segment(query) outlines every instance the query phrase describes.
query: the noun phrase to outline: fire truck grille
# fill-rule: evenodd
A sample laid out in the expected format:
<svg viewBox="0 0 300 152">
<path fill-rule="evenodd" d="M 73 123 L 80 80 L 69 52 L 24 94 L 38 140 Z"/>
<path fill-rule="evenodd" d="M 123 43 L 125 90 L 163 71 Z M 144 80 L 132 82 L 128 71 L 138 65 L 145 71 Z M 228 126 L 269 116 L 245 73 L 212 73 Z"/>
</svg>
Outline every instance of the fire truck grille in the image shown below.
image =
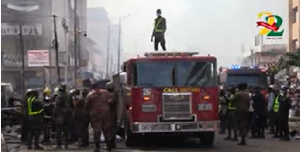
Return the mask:
<svg viewBox="0 0 300 152">
<path fill-rule="evenodd" d="M 166 120 L 188 120 L 192 118 L 191 103 L 191 93 L 164 93 L 162 96 L 163 115 L 163 119 Z"/>
</svg>

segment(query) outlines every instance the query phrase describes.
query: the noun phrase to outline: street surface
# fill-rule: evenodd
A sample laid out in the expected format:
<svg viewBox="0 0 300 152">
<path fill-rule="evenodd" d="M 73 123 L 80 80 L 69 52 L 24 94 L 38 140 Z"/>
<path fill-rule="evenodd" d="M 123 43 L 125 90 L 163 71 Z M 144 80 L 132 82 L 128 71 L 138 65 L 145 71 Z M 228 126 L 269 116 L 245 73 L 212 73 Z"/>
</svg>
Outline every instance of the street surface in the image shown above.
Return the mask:
<svg viewBox="0 0 300 152">
<path fill-rule="evenodd" d="M 299 152 L 300 148 L 300 140 L 291 139 L 291 142 L 282 142 L 277 139 L 273 138 L 269 136 L 265 139 L 248 139 L 248 146 L 237 146 L 235 142 L 229 141 L 224 141 L 223 139 L 225 135 L 217 135 L 214 146 L 210 147 L 205 147 L 201 145 L 197 139 L 190 139 L 184 140 L 180 139 L 158 140 L 152 140 L 147 142 L 144 146 L 133 148 L 127 148 L 124 144 L 124 142 L 118 142 L 118 148 L 112 151 L 119 152 L 140 152 L 144 151 L 151 152 L 199 152 L 257 152 Z M 69 150 L 63 150 L 60 152 L 68 152 L 72 151 L 81 152 L 92 152 L 94 147 L 93 143 L 89 148 L 85 149 L 78 149 L 74 146 L 70 146 Z M 17 150 L 16 148 L 14 151 L 27 152 L 29 152 L 24 145 Z M 51 149 L 55 146 L 51 147 L 47 146 L 45 151 L 55 151 Z M 103 148 L 104 144 L 101 145 Z M 37 152 L 42 152 L 40 151 L 34 151 Z"/>
</svg>

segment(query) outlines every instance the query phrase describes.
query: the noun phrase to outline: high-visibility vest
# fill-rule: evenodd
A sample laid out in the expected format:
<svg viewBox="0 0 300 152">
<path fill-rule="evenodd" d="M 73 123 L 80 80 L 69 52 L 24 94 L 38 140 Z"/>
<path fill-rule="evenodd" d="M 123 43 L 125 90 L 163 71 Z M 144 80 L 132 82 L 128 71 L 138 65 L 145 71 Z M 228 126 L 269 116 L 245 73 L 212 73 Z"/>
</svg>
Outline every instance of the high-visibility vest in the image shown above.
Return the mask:
<svg viewBox="0 0 300 152">
<path fill-rule="evenodd" d="M 30 99 L 29 97 L 27 101 L 28 111 L 28 115 L 35 115 L 39 114 L 44 110 L 42 109 L 38 111 L 33 112 L 32 109 L 32 103 L 34 102 L 35 98 L 36 97 L 30 97 Z"/>
<path fill-rule="evenodd" d="M 278 95 L 277 96 L 274 101 L 273 110 L 274 112 L 278 112 L 279 110 L 279 97 L 282 95 L 280 94 Z"/>
<path fill-rule="evenodd" d="M 159 25 L 163 18 L 161 17 L 158 21 L 156 25 L 155 26 L 155 30 L 153 31 L 158 32 L 163 32 L 165 30 L 158 29 L 158 25 Z"/>
<path fill-rule="evenodd" d="M 228 105 L 228 109 L 231 110 L 235 110 L 237 108 L 232 106 L 232 101 L 230 101 Z"/>
</svg>

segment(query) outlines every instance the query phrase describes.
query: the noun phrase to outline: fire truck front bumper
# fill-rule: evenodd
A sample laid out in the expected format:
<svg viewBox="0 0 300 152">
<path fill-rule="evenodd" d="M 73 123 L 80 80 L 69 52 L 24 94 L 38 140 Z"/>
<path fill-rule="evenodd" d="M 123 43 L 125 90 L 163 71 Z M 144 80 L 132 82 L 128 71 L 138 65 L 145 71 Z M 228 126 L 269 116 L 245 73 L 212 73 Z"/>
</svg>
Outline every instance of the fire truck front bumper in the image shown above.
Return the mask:
<svg viewBox="0 0 300 152">
<path fill-rule="evenodd" d="M 132 128 L 132 132 L 135 133 L 153 133 L 172 132 L 214 132 L 217 130 L 218 122 L 220 121 L 205 121 L 201 122 L 165 122 L 149 123 L 139 122 L 133 123 Z"/>
</svg>

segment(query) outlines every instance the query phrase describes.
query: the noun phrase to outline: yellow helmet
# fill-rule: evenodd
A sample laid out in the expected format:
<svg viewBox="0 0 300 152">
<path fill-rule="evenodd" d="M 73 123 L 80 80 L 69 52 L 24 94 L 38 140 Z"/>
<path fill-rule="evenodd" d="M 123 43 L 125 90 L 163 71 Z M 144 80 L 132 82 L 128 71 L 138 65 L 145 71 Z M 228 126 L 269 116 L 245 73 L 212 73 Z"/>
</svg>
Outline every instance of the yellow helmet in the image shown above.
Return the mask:
<svg viewBox="0 0 300 152">
<path fill-rule="evenodd" d="M 50 95 L 51 93 L 51 89 L 48 87 L 47 86 L 44 90 L 44 94 L 46 95 Z"/>
</svg>

